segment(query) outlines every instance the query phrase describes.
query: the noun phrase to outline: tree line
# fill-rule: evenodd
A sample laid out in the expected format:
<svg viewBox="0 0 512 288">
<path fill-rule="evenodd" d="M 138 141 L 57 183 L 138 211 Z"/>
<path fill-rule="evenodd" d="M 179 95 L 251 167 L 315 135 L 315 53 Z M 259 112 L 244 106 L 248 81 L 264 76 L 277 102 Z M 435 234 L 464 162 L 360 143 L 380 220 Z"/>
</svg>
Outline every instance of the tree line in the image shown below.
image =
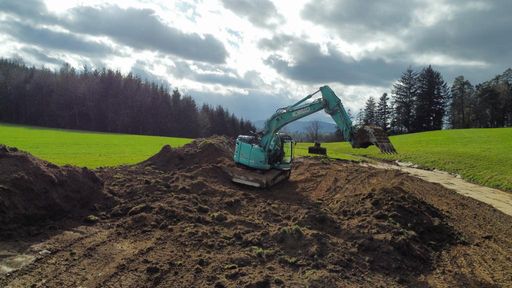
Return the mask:
<svg viewBox="0 0 512 288">
<path fill-rule="evenodd" d="M 449 88 L 440 72 L 429 66 L 423 68 L 419 72 L 409 68 L 404 72 L 399 80 L 394 83 L 390 98 L 386 92 L 376 101 L 372 96 L 368 99 L 364 108 L 357 114 L 356 123 L 377 125 L 394 134 L 407 133 L 454 128 L 487 128 L 512 126 L 512 69 L 508 69 L 503 73 L 490 80 L 474 86 L 462 76 L 458 76 Z"/>
<path fill-rule="evenodd" d="M 191 96 L 181 94 L 177 89 L 170 91 L 163 85 L 141 80 L 140 78 L 131 74 L 126 75 L 109 69 L 91 70 L 84 67 L 83 71 L 78 72 L 68 64 L 64 64 L 58 72 L 43 68 L 29 67 L 19 60 L 0 59 L 0 121 L 3 122 L 59 128 L 109 132 L 165 136 L 188 137 L 205 137 L 217 134 L 231 136 L 247 133 L 256 129 L 251 122 L 237 117 L 221 106 L 213 107 L 204 103 L 200 108 Z"/>
</svg>

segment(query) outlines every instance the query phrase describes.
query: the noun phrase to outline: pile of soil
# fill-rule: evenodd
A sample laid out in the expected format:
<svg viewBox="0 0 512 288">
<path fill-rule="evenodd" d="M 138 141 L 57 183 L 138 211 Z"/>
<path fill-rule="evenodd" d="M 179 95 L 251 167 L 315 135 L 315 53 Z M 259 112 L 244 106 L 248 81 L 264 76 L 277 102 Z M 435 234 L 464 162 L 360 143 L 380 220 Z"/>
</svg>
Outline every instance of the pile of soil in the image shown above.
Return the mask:
<svg viewBox="0 0 512 288">
<path fill-rule="evenodd" d="M 156 154 L 145 161 L 141 162 L 138 166 L 147 167 L 152 167 L 159 170 L 166 171 L 170 171 L 183 168 L 213 164 L 220 164 L 231 165 L 233 161 L 225 161 L 232 157 L 233 153 L 233 149 L 235 142 L 229 138 L 214 136 L 214 137 L 202 139 L 198 139 L 178 149 L 172 149 L 171 145 L 166 145 Z"/>
<path fill-rule="evenodd" d="M 223 136 L 197 140 L 177 150 L 165 145 L 159 153 L 137 165 L 100 169 L 95 172 L 104 182 L 104 192 L 115 198 L 114 206 L 98 212 L 98 221 L 95 225 L 80 226 L 71 231 L 65 231 L 36 246 L 51 252 L 22 269 L 0 276 L 0 286 L 25 287 L 36 283 L 48 287 L 369 287 L 390 286 L 419 287 L 438 286 L 492 287 L 510 285 L 512 281 L 512 238 L 511 217 L 475 200 L 461 196 L 440 186 L 410 176 L 399 171 L 374 169 L 354 163 L 317 158 L 297 159 L 290 180 L 268 189 L 257 189 L 232 183 L 223 168 L 234 165 L 232 159 L 233 142 Z"/>
<path fill-rule="evenodd" d="M 82 215 L 92 208 L 94 204 L 102 203 L 105 199 L 102 189 L 103 184 L 100 178 L 93 172 L 87 169 L 68 166 L 60 167 L 45 161 L 36 158 L 27 153 L 19 151 L 15 148 L 0 145 L 0 229 L 1 237 L 5 238 L 14 234 L 23 227 L 37 225 L 52 220 L 57 220 L 65 216 L 71 216 Z"/>
</svg>

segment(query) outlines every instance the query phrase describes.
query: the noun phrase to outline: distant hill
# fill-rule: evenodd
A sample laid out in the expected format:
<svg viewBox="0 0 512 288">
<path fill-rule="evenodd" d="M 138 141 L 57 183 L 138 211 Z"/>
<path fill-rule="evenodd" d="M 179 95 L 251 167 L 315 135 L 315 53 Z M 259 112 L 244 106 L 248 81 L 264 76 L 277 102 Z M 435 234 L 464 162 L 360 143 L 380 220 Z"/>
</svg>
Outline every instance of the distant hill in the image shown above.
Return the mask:
<svg viewBox="0 0 512 288">
<path fill-rule="evenodd" d="M 308 131 L 308 129 L 313 121 L 296 121 L 291 123 L 284 127 L 284 131 L 288 132 L 289 133 L 304 133 Z M 335 124 L 322 121 L 319 121 L 320 126 L 320 130 L 319 128 L 321 134 L 327 134 L 334 133 L 336 130 L 336 126 Z M 257 120 L 259 121 L 254 121 L 253 123 L 258 130 L 259 130 L 263 129 L 265 121 L 266 120 Z"/>
</svg>

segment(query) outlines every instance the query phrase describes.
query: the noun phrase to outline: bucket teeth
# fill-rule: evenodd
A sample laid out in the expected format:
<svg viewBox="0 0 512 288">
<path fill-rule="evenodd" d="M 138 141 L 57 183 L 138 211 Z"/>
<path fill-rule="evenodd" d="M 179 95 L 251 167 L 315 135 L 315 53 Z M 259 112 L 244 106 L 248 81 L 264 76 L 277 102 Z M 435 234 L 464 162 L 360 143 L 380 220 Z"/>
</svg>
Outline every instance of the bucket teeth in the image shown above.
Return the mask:
<svg viewBox="0 0 512 288">
<path fill-rule="evenodd" d="M 391 144 L 392 143 L 385 143 L 380 142 L 376 143 L 376 145 L 380 150 L 382 153 L 389 154 L 395 154 L 397 153 L 395 149 Z"/>
<path fill-rule="evenodd" d="M 360 128 L 356 131 L 354 139 L 352 145 L 355 148 L 365 148 L 370 145 L 374 145 L 378 147 L 381 153 L 390 154 L 396 154 L 397 152 L 386 134 L 383 129 L 377 126 L 369 125 L 365 125 Z"/>
<path fill-rule="evenodd" d="M 397 153 L 394 147 L 389 140 L 389 139 L 386 133 L 379 127 L 374 126 L 370 126 L 366 129 L 373 135 L 370 136 L 371 142 L 379 148 L 382 153 L 389 154 L 395 154 Z"/>
</svg>

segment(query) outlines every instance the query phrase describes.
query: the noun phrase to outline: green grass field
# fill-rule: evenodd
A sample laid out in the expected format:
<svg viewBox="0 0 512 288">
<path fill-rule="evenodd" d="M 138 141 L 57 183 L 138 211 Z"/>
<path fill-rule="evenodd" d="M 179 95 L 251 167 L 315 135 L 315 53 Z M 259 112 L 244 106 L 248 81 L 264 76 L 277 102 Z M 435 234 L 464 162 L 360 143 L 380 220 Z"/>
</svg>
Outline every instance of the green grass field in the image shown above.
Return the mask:
<svg viewBox="0 0 512 288">
<path fill-rule="evenodd" d="M 382 154 L 373 146 L 367 149 L 352 149 L 348 143 L 326 143 L 322 145 L 328 149 L 328 157 L 353 160 L 360 160 L 360 156 L 390 160 L 397 160 L 414 163 L 426 168 L 433 168 L 459 174 L 465 179 L 487 186 L 512 191 L 512 128 L 500 128 L 496 129 L 473 129 L 436 131 L 390 137 L 398 152 L 395 156 Z M 190 142 L 192 139 L 86 132 L 0 124 L 0 143 L 15 147 L 29 152 L 36 156 L 60 165 L 69 164 L 92 168 L 136 163 L 144 160 L 157 152 L 164 144 L 169 144 L 173 147 L 178 147 Z M 298 143 L 296 147 L 296 155 L 303 156 L 308 155 L 307 150 L 311 143 Z"/>
<path fill-rule="evenodd" d="M 367 149 L 352 149 L 348 143 L 327 143 L 321 144 L 327 148 L 329 157 L 349 159 L 361 156 L 390 160 L 397 160 L 414 163 L 424 168 L 436 169 L 459 174 L 465 179 L 475 183 L 504 190 L 512 191 L 512 128 L 497 128 L 493 129 L 468 129 L 435 131 L 396 136 L 390 138 L 399 153 L 394 155 L 380 154 L 377 148 L 373 146 Z M 298 143 L 297 148 L 297 155 L 307 155 L 307 148 L 311 143 Z"/>
<path fill-rule="evenodd" d="M 112 166 L 137 163 L 146 159 L 159 151 L 163 145 L 169 144 L 173 147 L 178 147 L 190 142 L 193 139 L 165 137 L 87 132 L 22 126 L 4 124 L 0 124 L 0 144 L 17 147 L 38 157 L 60 165 L 69 164 L 94 168 L 102 166 Z"/>
</svg>

